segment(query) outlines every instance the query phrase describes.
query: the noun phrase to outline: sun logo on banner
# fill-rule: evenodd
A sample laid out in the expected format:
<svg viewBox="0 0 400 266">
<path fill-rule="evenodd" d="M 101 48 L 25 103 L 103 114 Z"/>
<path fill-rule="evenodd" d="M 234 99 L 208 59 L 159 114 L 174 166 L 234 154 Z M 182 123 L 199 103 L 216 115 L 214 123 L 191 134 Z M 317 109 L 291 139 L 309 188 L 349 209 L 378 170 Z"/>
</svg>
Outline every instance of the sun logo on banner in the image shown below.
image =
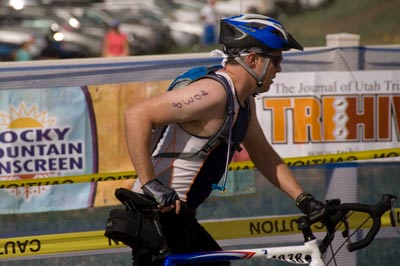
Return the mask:
<svg viewBox="0 0 400 266">
<path fill-rule="evenodd" d="M 36 129 L 40 129 L 49 128 L 55 124 L 55 118 L 49 118 L 48 111 L 44 110 L 41 110 L 35 105 L 27 107 L 24 102 L 21 102 L 18 107 L 13 106 L 9 106 L 8 114 L 0 111 L 0 180 L 32 179 L 49 177 L 49 176 L 57 174 L 53 172 L 42 172 L 38 173 L 22 171 L 18 171 L 18 173 L 10 173 L 13 171 L 8 171 L 10 163 L 14 168 L 21 169 L 20 163 L 16 164 L 24 157 L 23 149 L 28 149 L 27 144 L 30 147 L 34 147 L 36 140 L 33 136 Z M 17 197 L 23 197 L 28 200 L 35 195 L 40 195 L 46 188 L 46 186 L 37 186 L 35 187 L 13 188 L 9 188 L 8 191 Z M 21 136 L 24 136 L 26 142 L 21 141 Z M 28 136 L 30 136 L 28 141 Z"/>
<path fill-rule="evenodd" d="M 11 129 L 24 128 L 29 128 L 48 127 L 52 126 L 55 122 L 54 118 L 49 119 L 47 111 L 38 111 L 38 106 L 32 106 L 28 109 L 26 107 L 24 102 L 21 102 L 18 108 L 13 107 L 15 106 L 10 106 L 8 114 L 0 112 L 0 128 L 4 129 L 5 128 Z"/>
</svg>

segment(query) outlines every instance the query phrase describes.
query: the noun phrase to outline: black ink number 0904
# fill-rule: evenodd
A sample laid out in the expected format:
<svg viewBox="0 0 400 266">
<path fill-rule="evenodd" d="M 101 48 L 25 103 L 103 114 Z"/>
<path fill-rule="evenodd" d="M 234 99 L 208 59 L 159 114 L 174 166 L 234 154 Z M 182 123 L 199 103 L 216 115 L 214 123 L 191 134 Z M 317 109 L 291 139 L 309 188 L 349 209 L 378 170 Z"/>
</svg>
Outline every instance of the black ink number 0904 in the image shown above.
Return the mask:
<svg viewBox="0 0 400 266">
<path fill-rule="evenodd" d="M 208 93 L 202 90 L 198 93 L 192 96 L 187 99 L 180 101 L 174 102 L 172 103 L 172 107 L 181 109 L 182 108 L 185 106 L 189 105 L 197 101 L 199 101 L 203 98 L 209 95 L 208 94 Z"/>
</svg>

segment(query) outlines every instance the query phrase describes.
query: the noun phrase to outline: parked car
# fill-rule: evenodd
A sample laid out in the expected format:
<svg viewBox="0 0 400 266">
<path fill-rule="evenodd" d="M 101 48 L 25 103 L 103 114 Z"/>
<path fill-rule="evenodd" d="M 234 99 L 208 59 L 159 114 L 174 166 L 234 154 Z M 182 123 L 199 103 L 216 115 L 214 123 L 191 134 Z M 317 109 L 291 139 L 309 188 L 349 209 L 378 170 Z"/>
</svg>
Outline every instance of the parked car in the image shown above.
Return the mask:
<svg viewBox="0 0 400 266">
<path fill-rule="evenodd" d="M 159 54 L 168 52 L 175 44 L 174 40 L 171 36 L 171 29 L 169 25 L 169 21 L 163 14 L 161 10 L 157 11 L 157 9 L 152 9 L 142 6 L 131 6 L 131 8 L 126 10 L 117 11 L 119 18 L 123 24 L 121 26 L 122 30 L 124 26 L 128 29 L 134 25 L 141 25 L 147 27 L 151 30 L 150 42 L 152 42 L 151 46 L 153 47 L 155 54 Z"/>
<path fill-rule="evenodd" d="M 275 0 L 248 0 L 244 1 L 240 0 L 220 0 L 222 1 L 217 1 L 216 5 L 216 9 L 219 14 L 224 17 L 246 13 L 256 13 L 271 16 L 276 16 L 276 7 Z M 290 1 L 292 0 L 287 0 Z"/>
<path fill-rule="evenodd" d="M 45 47 L 46 43 L 44 37 L 40 34 L 36 34 L 29 30 L 24 28 L 18 27 L 8 27 L 6 28 L 0 28 L 0 61 L 9 61 L 14 60 L 15 53 L 20 46 L 25 42 L 33 39 L 32 44 L 30 48 L 30 51 L 32 58 L 38 58 L 42 49 Z"/>
<path fill-rule="evenodd" d="M 302 8 L 305 9 L 314 9 L 322 7 L 327 5 L 333 2 L 335 0 L 297 0 L 299 1 Z"/>
<path fill-rule="evenodd" d="M 111 22 L 113 18 L 118 18 L 121 22 L 120 29 L 132 38 L 131 48 L 134 54 L 145 54 L 164 53 L 170 50 L 174 47 L 193 47 L 199 43 L 199 38 L 202 34 L 202 27 L 199 22 L 195 25 L 177 20 L 170 16 L 168 11 L 150 2 L 134 1 L 134 4 L 128 4 L 123 1 L 109 4 L 106 3 L 93 5 L 89 7 L 81 8 L 77 7 L 71 8 L 71 12 L 76 16 L 81 18 L 83 26 L 82 31 L 88 30 L 92 32 L 101 32 Z"/>
<path fill-rule="evenodd" d="M 19 10 L 27 7 L 40 6 L 85 6 L 89 5 L 93 3 L 103 2 L 105 0 L 0 0 L 0 6 L 3 7 L 10 7 L 14 9 Z"/>
<path fill-rule="evenodd" d="M 196 46 L 198 46 L 203 35 L 203 25 L 200 16 L 200 11 L 203 5 L 204 5 L 204 1 L 202 2 L 190 0 L 171 0 L 164 4 L 165 11 L 170 17 L 170 23 L 169 23 L 173 37 L 178 46 L 183 47 L 192 47 L 192 50 L 196 50 Z"/>
<path fill-rule="evenodd" d="M 74 51 L 74 58 L 78 54 L 82 57 L 92 57 L 100 55 L 102 47 L 102 39 L 92 34 L 84 33 L 77 28 L 75 26 L 76 21 L 71 18 L 67 19 L 51 8 L 47 7 L 30 7 L 19 10 L 4 8 L 0 9 L 0 27 L 21 27 L 37 33 L 39 32 L 44 36 L 48 37 L 50 42 L 57 42 L 61 50 L 65 48 L 66 51 Z"/>
<path fill-rule="evenodd" d="M 33 42 L 30 46 L 30 53 L 33 59 L 39 59 L 52 57 L 53 58 L 80 58 L 89 56 L 84 48 L 74 44 L 60 41 L 55 41 L 54 36 L 57 32 L 46 33 L 40 30 L 18 26 L 9 26 L 5 27 L 0 27 L 0 61 L 9 61 L 14 60 L 15 51 L 25 42 L 33 38 Z M 53 51 L 50 57 L 49 51 Z M 41 53 L 46 51 L 47 55 Z"/>
<path fill-rule="evenodd" d="M 113 20 L 114 19 L 120 20 L 120 30 L 128 35 L 128 41 L 130 46 L 131 54 L 134 55 L 153 54 L 166 52 L 168 47 L 170 38 L 169 33 L 169 28 L 165 28 L 161 24 L 153 23 L 149 23 L 149 18 L 144 9 L 136 10 L 131 10 L 130 6 L 123 8 L 120 6 L 111 8 L 106 6 L 102 6 L 98 5 L 84 8 L 77 7 L 73 7 L 68 10 L 81 22 L 81 30 L 84 32 L 89 32 L 103 38 L 107 29 Z"/>
<path fill-rule="evenodd" d="M 80 23 L 80 30 L 84 33 L 89 33 L 95 35 L 100 38 L 102 43 L 107 30 L 110 26 L 114 18 L 114 17 L 106 12 L 99 8 L 88 6 L 90 7 L 71 7 L 67 9 L 71 14 L 77 18 Z M 138 37 L 131 32 L 129 32 L 122 30 L 128 37 L 128 42 L 130 47 L 131 55 L 136 54 L 132 51 L 138 51 L 142 50 L 139 47 L 142 42 L 140 42 Z"/>
<path fill-rule="evenodd" d="M 297 13 L 308 10 L 316 9 L 328 4 L 334 0 L 274 0 L 275 5 L 278 13 L 280 14 L 284 14 Z"/>
</svg>

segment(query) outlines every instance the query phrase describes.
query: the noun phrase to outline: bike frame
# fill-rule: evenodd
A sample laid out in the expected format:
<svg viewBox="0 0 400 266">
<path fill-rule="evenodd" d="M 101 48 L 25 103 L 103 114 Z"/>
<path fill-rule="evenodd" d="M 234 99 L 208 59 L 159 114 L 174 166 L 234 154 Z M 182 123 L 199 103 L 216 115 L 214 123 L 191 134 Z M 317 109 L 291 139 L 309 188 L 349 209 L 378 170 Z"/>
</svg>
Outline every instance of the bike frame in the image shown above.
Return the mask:
<svg viewBox="0 0 400 266">
<path fill-rule="evenodd" d="M 222 251 L 204 252 L 198 253 L 180 254 L 167 256 L 164 262 L 164 266 L 174 266 L 178 263 L 188 263 L 211 262 L 234 260 L 240 260 L 264 257 L 264 258 L 278 260 L 288 262 L 294 264 L 308 264 L 311 266 L 325 266 L 325 265 L 322 259 L 318 244 L 316 239 L 307 241 L 302 245 L 285 246 L 271 247 L 252 249 L 228 250 Z"/>
<path fill-rule="evenodd" d="M 320 212 L 310 216 L 299 216 L 297 219 L 298 228 L 301 232 L 303 236 L 303 245 L 269 247 L 250 249 L 229 250 L 167 255 L 169 252 L 165 241 L 156 253 L 150 253 L 149 250 L 141 250 L 149 253 L 142 255 L 132 255 L 134 265 L 138 265 L 139 261 L 135 258 L 146 255 L 153 260 L 164 260 L 164 266 L 174 266 L 178 263 L 187 264 L 226 261 L 259 258 L 271 259 L 288 262 L 292 264 L 308 264 L 311 266 L 325 266 L 322 256 L 330 245 L 338 228 L 342 225 L 346 228 L 341 234 L 347 238 L 346 245 L 349 252 L 361 249 L 368 246 L 374 239 L 381 227 L 381 218 L 385 212 L 390 211 L 390 221 L 392 226 L 396 227 L 397 218 L 394 211 L 394 205 L 397 197 L 389 194 L 383 194 L 381 200 L 374 204 L 370 205 L 359 203 L 341 203 L 340 199 L 326 200 L 324 207 Z M 116 191 L 116 196 L 129 210 L 146 211 L 155 215 L 159 210 L 156 202 L 140 194 L 122 188 Z M 366 234 L 361 240 L 354 241 L 349 241 L 351 236 L 350 231 L 349 224 L 347 220 L 353 212 L 360 212 L 368 214 L 367 219 L 372 219 L 372 225 Z M 318 242 L 312 230 L 312 225 L 319 222 L 326 228 L 326 234 L 322 241 Z M 127 245 L 132 244 L 124 237 L 124 240 Z M 116 236 L 116 240 L 122 240 Z M 356 232 L 360 227 L 355 230 Z"/>
<path fill-rule="evenodd" d="M 396 227 L 396 218 L 394 215 L 394 203 L 398 197 L 388 194 L 384 194 L 381 200 L 375 204 L 369 205 L 358 203 L 342 203 L 337 199 L 326 201 L 324 212 L 316 215 L 315 217 L 301 216 L 297 220 L 299 228 L 303 235 L 304 241 L 304 245 L 285 246 L 262 248 L 218 251 L 170 255 L 165 258 L 164 262 L 164 266 L 174 266 L 178 263 L 190 263 L 211 262 L 248 259 L 263 257 L 288 262 L 294 264 L 308 264 L 311 266 L 325 266 L 321 253 L 326 251 L 327 246 L 331 243 L 335 234 L 337 225 L 343 222 L 348 231 L 347 217 L 348 213 L 353 211 L 367 213 L 372 220 L 373 224 L 364 238 L 353 243 L 347 243 L 347 249 L 351 252 L 366 247 L 371 243 L 381 227 L 381 220 L 382 216 L 386 211 L 390 211 L 391 226 Z M 322 222 L 326 227 L 327 233 L 320 245 L 312 231 L 311 225 L 318 221 Z"/>
</svg>

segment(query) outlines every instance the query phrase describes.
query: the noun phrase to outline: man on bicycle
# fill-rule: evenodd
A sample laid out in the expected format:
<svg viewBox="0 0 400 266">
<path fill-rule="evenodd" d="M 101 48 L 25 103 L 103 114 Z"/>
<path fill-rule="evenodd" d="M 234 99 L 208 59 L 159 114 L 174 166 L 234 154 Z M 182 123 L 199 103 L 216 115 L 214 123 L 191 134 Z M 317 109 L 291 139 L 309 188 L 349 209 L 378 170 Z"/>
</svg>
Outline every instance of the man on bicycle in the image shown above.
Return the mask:
<svg viewBox="0 0 400 266">
<path fill-rule="evenodd" d="M 224 59 L 222 63 L 223 68 L 215 72 L 228 81 L 235 103 L 232 134 L 232 143 L 227 143 L 227 134 L 206 154 L 198 152 L 207 140 L 216 134 L 220 134 L 226 114 L 227 94 L 222 84 L 211 78 L 206 77 L 195 81 L 184 87 L 145 100 L 127 109 L 125 115 L 127 146 L 138 178 L 132 190 L 142 191 L 156 200 L 161 210 L 160 220 L 167 243 L 172 253 L 182 253 L 221 250 L 218 244 L 198 222 L 195 215 L 197 207 L 208 197 L 212 190 L 212 184 L 216 184 L 224 174 L 226 162 L 231 160 L 234 150 L 230 146 L 237 147 L 242 143 L 256 167 L 267 179 L 293 199 L 303 212 L 310 215 L 323 208 L 323 204 L 304 191 L 288 167 L 273 149 L 267 140 L 257 119 L 254 96 L 268 91 L 276 74 L 281 71 L 282 52 L 292 49 L 304 50 L 302 46 L 287 32 L 282 24 L 274 19 L 265 16 L 248 14 L 221 19 L 219 42 L 223 45 Z M 152 128 L 161 126 L 167 126 L 155 149 L 151 150 Z M 150 262 L 144 257 L 139 259 L 139 266 L 162 265 L 161 261 Z M 229 262 L 223 262 L 215 265 L 229 265 Z M 179 156 L 188 153 L 193 155 L 189 156 Z"/>
</svg>

